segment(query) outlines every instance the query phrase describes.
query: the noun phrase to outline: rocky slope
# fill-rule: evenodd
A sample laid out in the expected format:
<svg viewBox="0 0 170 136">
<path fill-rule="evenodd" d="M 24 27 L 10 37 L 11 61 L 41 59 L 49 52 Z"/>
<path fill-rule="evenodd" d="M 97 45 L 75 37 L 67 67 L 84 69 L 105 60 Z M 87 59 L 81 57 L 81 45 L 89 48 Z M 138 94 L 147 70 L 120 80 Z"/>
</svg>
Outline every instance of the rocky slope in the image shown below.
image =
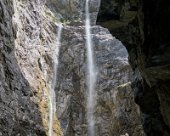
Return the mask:
<svg viewBox="0 0 170 136">
<path fill-rule="evenodd" d="M 81 0 L 66 1 L 60 0 L 12 0 L 0 0 L 0 80 L 0 135 L 7 136 L 20 136 L 43 136 L 48 135 L 49 119 L 48 110 L 49 112 L 49 95 L 51 86 L 53 70 L 52 68 L 53 62 L 52 57 L 57 46 L 57 38 L 58 24 L 63 22 L 64 26 L 62 33 L 61 48 L 59 59 L 59 66 L 57 80 L 56 91 L 57 99 L 56 97 L 57 112 L 53 129 L 56 136 L 60 136 L 64 135 L 69 136 L 87 135 L 86 110 L 86 97 L 87 93 L 86 74 L 87 73 L 85 40 L 86 40 L 84 24 L 85 13 L 85 1 Z M 123 44 L 110 34 L 108 30 L 100 26 L 95 25 L 100 3 L 100 0 L 90 0 L 90 8 L 92 28 L 92 34 L 94 46 L 96 64 L 98 68 L 98 76 L 96 89 L 97 93 L 97 104 L 95 109 L 96 123 L 96 136 L 118 136 L 127 133 L 131 136 L 144 136 L 139 117 L 139 112 L 138 108 L 133 101 L 133 93 L 130 86 L 132 73 L 128 60 L 128 54 Z"/>
<path fill-rule="evenodd" d="M 133 84 L 132 84 L 135 94 L 135 99 L 136 103 L 140 105 L 140 109 L 142 113 L 143 123 L 144 129 L 148 136 L 170 136 L 170 111 L 169 107 L 170 101 L 169 89 L 170 77 L 170 54 L 169 50 L 170 48 L 169 33 L 170 24 L 169 20 L 170 12 L 169 10 L 170 6 L 170 1 L 163 1 L 159 0 L 155 1 L 139 0 L 128 0 L 124 1 L 110 0 L 101 0 L 101 7 L 98 18 L 98 23 L 105 27 L 109 29 L 109 31 L 123 42 L 127 49 L 129 53 L 129 60 L 131 65 L 134 72 Z"/>
</svg>

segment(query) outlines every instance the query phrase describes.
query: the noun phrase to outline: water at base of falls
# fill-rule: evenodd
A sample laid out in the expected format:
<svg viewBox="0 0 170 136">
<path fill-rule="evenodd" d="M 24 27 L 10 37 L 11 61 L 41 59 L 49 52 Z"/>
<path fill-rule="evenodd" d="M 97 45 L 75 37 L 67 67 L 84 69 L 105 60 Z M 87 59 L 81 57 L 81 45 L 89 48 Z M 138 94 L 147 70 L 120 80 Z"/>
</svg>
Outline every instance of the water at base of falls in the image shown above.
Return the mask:
<svg viewBox="0 0 170 136">
<path fill-rule="evenodd" d="M 85 24 L 86 34 L 86 40 L 87 52 L 87 56 L 88 72 L 88 76 L 87 81 L 88 87 L 87 104 L 87 115 L 88 131 L 88 136 L 95 136 L 95 127 L 94 110 L 96 101 L 95 98 L 95 91 L 96 77 L 96 73 L 94 61 L 93 54 L 93 47 L 91 36 L 91 27 L 90 22 L 89 5 L 89 0 L 86 0 L 86 8 L 85 6 L 86 16 Z"/>
<path fill-rule="evenodd" d="M 61 24 L 59 25 L 58 26 L 57 40 L 57 44 L 53 57 L 53 76 L 52 83 L 50 91 L 49 99 L 50 103 L 49 108 L 49 130 L 48 134 L 49 136 L 53 136 L 53 129 L 54 119 L 56 111 L 56 97 L 55 90 L 57 75 L 58 63 L 59 49 L 60 51 L 61 42 L 60 44 L 61 39 L 61 35 L 63 26 Z"/>
</svg>

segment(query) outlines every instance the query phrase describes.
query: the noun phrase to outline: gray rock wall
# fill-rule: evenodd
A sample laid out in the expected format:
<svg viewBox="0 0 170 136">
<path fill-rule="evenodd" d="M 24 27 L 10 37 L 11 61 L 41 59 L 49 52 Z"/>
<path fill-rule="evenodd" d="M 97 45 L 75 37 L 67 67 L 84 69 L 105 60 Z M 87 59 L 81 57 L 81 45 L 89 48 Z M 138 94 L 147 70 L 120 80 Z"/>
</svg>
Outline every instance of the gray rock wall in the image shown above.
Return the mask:
<svg viewBox="0 0 170 136">
<path fill-rule="evenodd" d="M 84 26 L 85 10 L 85 1 L 71 1 L 33 0 L 24 0 L 4 1 L 0 0 L 0 71 L 0 135 L 6 136 L 10 135 L 33 136 L 43 136 L 47 135 L 49 126 L 49 95 L 52 77 L 52 68 L 53 62 L 52 58 L 57 44 L 57 25 L 62 22 L 65 25 L 62 33 L 62 44 L 59 59 L 60 60 L 57 79 L 56 94 L 57 114 L 54 122 L 54 135 L 59 136 L 63 135 L 61 131 L 60 124 L 62 128 L 63 134 L 69 136 L 87 136 L 86 109 L 86 100 L 87 92 L 86 77 L 87 73 L 85 39 L 85 30 Z M 133 136 L 144 136 L 140 123 L 138 108 L 133 101 L 133 94 L 130 87 L 131 69 L 128 63 L 128 56 L 125 47 L 109 33 L 107 29 L 95 25 L 96 20 L 99 7 L 99 0 L 90 0 L 90 10 L 93 27 L 92 32 L 95 54 L 95 58 L 98 69 L 98 76 L 96 89 L 97 93 L 97 104 L 95 109 L 96 123 L 96 135 L 101 136 L 105 135 L 110 136 L 114 135 L 117 136 L 127 133 Z"/>
<path fill-rule="evenodd" d="M 47 2 L 46 4 L 56 16 L 61 19 L 62 22 L 71 23 L 75 22 L 84 23 L 82 22 L 85 18 L 85 0 L 47 0 Z M 99 9 L 100 4 L 100 0 L 90 0 L 89 2 L 90 6 L 89 11 L 90 11 L 91 21 L 93 25 L 96 22 L 97 16 Z"/>
<path fill-rule="evenodd" d="M 45 131 L 42 125 L 42 121 L 38 107 L 32 100 L 33 96 L 32 90 L 28 82 L 25 78 L 18 64 L 15 54 L 15 43 L 14 41 L 16 37 L 16 31 L 12 24 L 12 17 L 14 12 L 13 8 L 12 1 L 6 0 L 1 0 L 0 3 L 0 135 L 3 136 L 14 136 L 18 135 L 23 136 L 30 136 L 28 135 L 35 136 L 43 136 L 45 135 Z"/>
<path fill-rule="evenodd" d="M 95 118 L 96 122 L 95 127 L 96 135 L 101 136 L 105 135 L 112 136 L 112 135 L 117 136 L 127 133 L 133 136 L 144 136 L 139 117 L 139 112 L 138 107 L 134 104 L 133 93 L 130 87 L 131 71 L 128 61 L 128 55 L 126 50 L 122 43 L 113 37 L 108 31 L 108 30 L 99 26 L 94 26 L 92 29 L 92 33 L 96 66 L 97 66 L 97 82 L 96 86 L 97 98 L 97 103 L 95 109 Z M 87 136 L 86 105 L 87 97 L 87 86 L 86 82 L 87 74 L 86 49 L 85 40 L 85 30 L 84 26 L 69 26 L 65 27 L 62 35 L 62 44 L 60 53 L 60 57 L 57 81 L 57 85 L 56 89 L 57 95 L 57 111 L 59 119 L 65 135 L 68 136 Z"/>
</svg>

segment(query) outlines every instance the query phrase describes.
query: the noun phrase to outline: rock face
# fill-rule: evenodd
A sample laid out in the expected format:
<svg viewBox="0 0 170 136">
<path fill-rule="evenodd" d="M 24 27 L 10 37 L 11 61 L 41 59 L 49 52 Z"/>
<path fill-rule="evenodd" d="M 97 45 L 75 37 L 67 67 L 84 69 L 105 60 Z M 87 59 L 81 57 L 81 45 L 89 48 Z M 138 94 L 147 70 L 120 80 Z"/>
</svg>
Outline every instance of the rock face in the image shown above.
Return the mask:
<svg viewBox="0 0 170 136">
<path fill-rule="evenodd" d="M 127 52 L 123 45 L 108 32 L 108 30 L 103 28 L 99 26 L 93 26 L 92 31 L 94 50 L 96 65 L 98 69 L 96 90 L 97 92 L 97 102 L 95 110 L 96 123 L 95 127 L 97 136 L 101 136 L 106 135 L 111 136 L 113 135 L 118 136 L 127 133 L 133 136 L 144 136 L 142 129 L 139 118 L 139 114 L 137 106 L 133 103 L 133 94 L 130 85 L 131 69 L 128 63 L 128 57 Z M 85 38 L 85 31 L 83 26 L 67 26 L 63 32 L 62 38 L 62 44 L 60 52 L 60 59 L 58 73 L 58 84 L 56 88 L 57 96 L 57 110 L 59 119 L 62 127 L 66 136 L 87 136 L 86 106 L 87 97 L 87 86 L 86 82 L 87 74 L 86 53 Z"/>
<path fill-rule="evenodd" d="M 47 5 L 51 10 L 54 14 L 60 18 L 62 22 L 70 23 L 74 23 L 76 22 L 80 23 L 84 20 L 85 16 L 85 0 L 47 0 Z M 89 2 L 90 6 L 89 8 L 91 16 L 91 22 L 94 23 L 96 22 L 96 20 L 99 8 L 100 2 L 100 0 L 90 0 Z"/>
<path fill-rule="evenodd" d="M 56 94 L 57 116 L 55 116 L 53 127 L 55 136 L 62 136 L 63 134 L 67 136 L 87 136 L 86 110 L 87 88 L 86 80 L 87 74 L 85 36 L 84 20 L 85 16 L 85 1 L 77 0 L 14 0 L 0 0 L 0 89 L 0 135 L 5 136 L 11 135 L 14 136 L 43 136 L 48 135 L 49 123 L 49 95 L 51 86 L 53 70 L 52 68 L 53 62 L 53 55 L 57 46 L 57 33 L 58 29 L 57 25 L 62 22 L 64 25 L 62 36 L 61 49 L 59 59 L 59 67 L 57 77 Z M 108 30 L 102 27 L 95 25 L 100 2 L 99 0 L 90 0 L 90 9 L 92 28 L 92 35 L 94 46 L 95 61 L 98 69 L 98 76 L 96 88 L 97 94 L 97 102 L 95 110 L 96 123 L 95 127 L 97 136 L 118 136 L 127 133 L 131 136 L 144 136 L 140 121 L 138 108 L 133 101 L 133 94 L 130 87 L 131 69 L 128 63 L 128 56 L 125 48 L 122 43 L 113 37 Z"/>
<path fill-rule="evenodd" d="M 51 79 L 50 74 L 52 70 L 52 52 L 55 50 L 51 50 L 56 46 L 56 40 L 57 27 L 54 22 L 51 22 L 46 12 L 48 9 L 44 7 L 45 2 L 31 1 L 18 1 L 16 0 L 12 2 L 10 1 L 0 1 L 0 9 L 1 13 L 0 26 L 0 49 L 0 70 L 1 68 L 0 77 L 1 81 L 0 82 L 0 119 L 0 135 L 7 136 L 11 135 L 16 136 L 16 135 L 27 136 L 43 136 L 47 134 L 48 128 L 48 107 L 49 82 Z M 63 135 L 60 129 L 58 120 L 55 118 L 54 130 L 56 135 Z"/>
<path fill-rule="evenodd" d="M 34 136 L 45 135 L 45 133 L 44 129 L 42 125 L 42 120 L 40 114 L 40 112 L 37 106 L 32 100 L 33 95 L 31 87 L 28 82 L 25 78 L 18 64 L 15 54 L 15 45 L 14 41 L 16 36 L 16 32 L 14 28 L 12 26 L 12 16 L 14 12 L 12 3 L 10 1 L 6 0 L 1 0 L 0 3 L 0 135 L 3 136 L 10 136 L 10 135 L 14 136 L 18 135 L 26 136 L 30 135 Z"/>
<path fill-rule="evenodd" d="M 168 105 L 170 104 L 169 86 L 170 80 L 170 51 L 169 53 L 170 45 L 169 47 L 170 41 L 168 37 L 169 33 L 170 23 L 168 19 L 170 15 L 170 2 L 160 1 L 162 0 L 154 1 L 150 1 L 144 0 L 140 1 L 136 0 L 119 1 L 113 0 L 109 1 L 105 0 L 102 0 L 98 18 L 98 23 L 107 28 L 109 28 L 110 32 L 122 41 L 126 47 L 129 53 L 129 60 L 131 65 L 134 72 L 134 76 L 132 86 L 135 92 L 135 99 L 136 103 L 140 105 L 140 109 L 142 113 L 143 122 L 144 130 L 148 136 L 170 136 L 170 110 Z M 110 8 L 108 9 L 104 7 L 110 3 Z"/>
<path fill-rule="evenodd" d="M 58 31 L 57 23 L 57 19 L 45 5 L 45 1 L 39 1 L 33 0 L 31 1 L 14 1 L 14 10 L 13 23 L 17 32 L 16 31 L 15 48 L 15 53 L 19 66 L 32 89 L 33 97 L 33 102 L 37 104 L 39 109 L 42 120 L 43 126 L 47 135 L 49 124 L 49 99 L 52 79 L 53 65 L 53 54 L 55 53 L 55 49 L 57 45 L 57 29 Z M 62 134 L 57 116 L 55 116 L 53 125 L 54 135 L 61 136 Z"/>
</svg>

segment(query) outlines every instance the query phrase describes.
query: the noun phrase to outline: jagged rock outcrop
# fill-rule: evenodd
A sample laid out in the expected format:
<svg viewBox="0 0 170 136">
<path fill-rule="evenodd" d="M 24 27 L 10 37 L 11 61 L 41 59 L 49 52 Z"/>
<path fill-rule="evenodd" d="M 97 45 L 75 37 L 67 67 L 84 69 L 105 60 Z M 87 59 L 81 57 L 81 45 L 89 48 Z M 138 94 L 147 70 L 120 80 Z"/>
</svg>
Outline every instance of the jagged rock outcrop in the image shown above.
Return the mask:
<svg viewBox="0 0 170 136">
<path fill-rule="evenodd" d="M 123 46 L 120 41 L 111 36 L 107 29 L 105 29 L 99 26 L 93 26 L 92 31 L 95 58 L 98 71 L 96 90 L 97 92 L 97 102 L 95 110 L 96 123 L 95 127 L 97 136 L 101 136 L 105 135 L 112 136 L 112 135 L 117 136 L 127 133 L 132 136 L 144 136 L 139 117 L 138 107 L 133 103 L 133 94 L 130 85 L 131 69 L 128 63 L 128 56 L 126 50 Z M 57 86 L 56 90 L 57 94 L 57 108 L 58 116 L 65 134 L 67 136 L 87 136 L 86 106 L 87 92 L 87 86 L 86 81 L 87 75 L 86 52 L 84 29 L 84 26 L 69 26 L 64 29 L 62 36 L 62 44 L 60 52 L 60 59 L 59 64 Z"/>
<path fill-rule="evenodd" d="M 112 0 L 108 1 L 106 0 L 102 0 L 98 18 L 98 23 L 110 30 L 110 32 L 123 42 L 127 49 L 129 53 L 129 60 L 131 65 L 134 72 L 134 80 L 132 84 L 135 94 L 135 99 L 136 103 L 140 105 L 140 108 L 142 112 L 143 124 L 145 132 L 149 136 L 170 136 L 170 110 L 168 105 L 170 104 L 169 100 L 170 98 L 169 92 L 170 74 L 170 51 L 169 53 L 170 45 L 169 34 L 170 24 L 169 20 L 170 12 L 169 10 L 170 6 L 170 1 L 163 1 L 159 0 L 155 1 L 141 0 L 132 0 L 122 1 Z M 108 9 L 106 5 L 110 5 Z"/>
</svg>

